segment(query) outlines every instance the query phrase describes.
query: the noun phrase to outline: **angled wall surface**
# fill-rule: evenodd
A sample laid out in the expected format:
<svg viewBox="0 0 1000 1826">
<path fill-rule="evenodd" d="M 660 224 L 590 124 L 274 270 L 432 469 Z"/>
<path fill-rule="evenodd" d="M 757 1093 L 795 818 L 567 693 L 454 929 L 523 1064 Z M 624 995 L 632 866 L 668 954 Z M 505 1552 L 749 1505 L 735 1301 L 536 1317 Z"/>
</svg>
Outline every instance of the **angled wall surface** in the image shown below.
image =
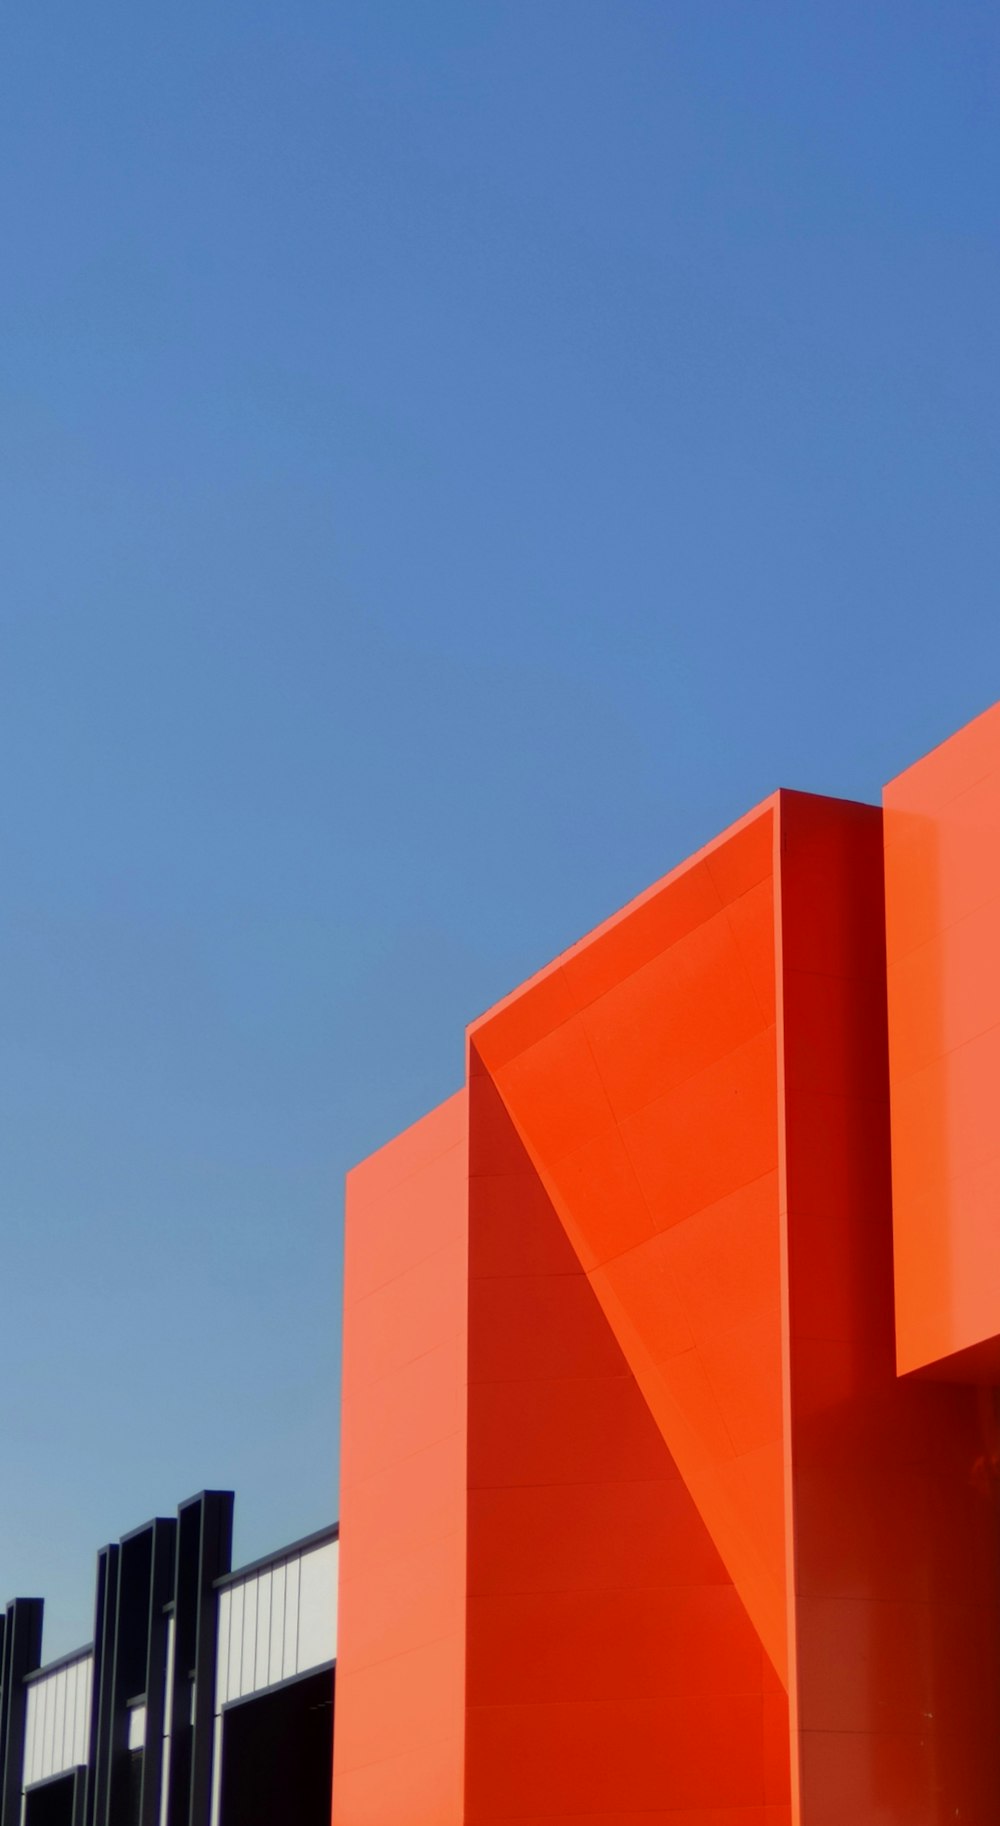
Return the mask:
<svg viewBox="0 0 1000 1826">
<path fill-rule="evenodd" d="M 782 1469 L 779 1199 L 774 907 L 775 811 L 768 806 L 585 941 L 470 1031 L 474 1054 L 492 1074 L 608 1321 L 779 1676 L 786 1668 L 785 1526 Z"/>
<path fill-rule="evenodd" d="M 892 1093 L 894 1208 L 899 1369 L 932 1368 L 935 1374 L 1000 1383 L 1000 833 L 1000 705 L 987 712 L 885 787 L 887 931 Z"/>
<path fill-rule="evenodd" d="M 361 1169 L 349 1186 L 341 1632 L 335 1826 L 505 1826 L 580 1821 L 669 1826 L 933 1826 L 1000 1817 L 1000 1610 L 995 1417 L 981 1388 L 896 1374 L 883 823 L 877 808 L 780 792 L 471 1027 L 466 1092 Z M 425 1561 L 410 1538 L 406 1505 L 425 1511 L 430 1461 L 437 1519 Z M 408 1781 L 435 1744 L 437 1785 Z"/>
<path fill-rule="evenodd" d="M 587 1275 L 495 1085 L 473 1058 L 470 1073 L 470 1162 L 469 1486 L 465 1818 L 469 1822 L 588 1820 L 595 1826 L 624 1822 L 764 1822 L 764 1792 L 770 1792 L 778 1822 L 788 1793 L 787 1703 L 750 1619 Z"/>
</svg>

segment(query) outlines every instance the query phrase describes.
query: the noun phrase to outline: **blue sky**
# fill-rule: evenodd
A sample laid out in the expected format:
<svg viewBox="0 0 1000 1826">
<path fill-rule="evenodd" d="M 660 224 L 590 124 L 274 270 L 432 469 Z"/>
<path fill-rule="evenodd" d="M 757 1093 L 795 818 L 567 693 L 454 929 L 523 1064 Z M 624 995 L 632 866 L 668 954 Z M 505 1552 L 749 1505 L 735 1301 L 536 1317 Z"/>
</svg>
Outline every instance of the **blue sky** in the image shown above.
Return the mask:
<svg viewBox="0 0 1000 1826">
<path fill-rule="evenodd" d="M 0 350 L 0 1202 L 2 1238 L 0 1594 L 45 1593 L 50 1654 L 88 1637 L 95 1548 L 204 1485 L 235 1486 L 241 1559 L 322 1524 L 335 1513 L 342 1177 L 346 1167 L 458 1085 L 466 1021 L 779 783 L 873 800 L 884 780 L 1000 694 L 998 430 L 1000 16 L 993 4 L 642 0 L 173 0 L 171 7 L 37 0 L 8 10 L 0 34 L 0 173 L 4 250 Z"/>
</svg>

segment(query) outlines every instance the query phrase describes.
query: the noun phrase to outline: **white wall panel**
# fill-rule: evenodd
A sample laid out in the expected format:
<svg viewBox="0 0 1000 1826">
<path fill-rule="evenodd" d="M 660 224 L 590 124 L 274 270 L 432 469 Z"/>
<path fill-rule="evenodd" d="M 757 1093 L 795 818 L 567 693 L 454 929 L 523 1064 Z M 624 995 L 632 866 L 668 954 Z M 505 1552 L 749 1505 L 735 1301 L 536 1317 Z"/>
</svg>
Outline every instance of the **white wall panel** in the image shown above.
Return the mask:
<svg viewBox="0 0 1000 1826">
<path fill-rule="evenodd" d="M 68 1680 L 64 1678 L 53 1681 L 53 1732 L 52 1736 L 53 1746 L 57 1748 L 60 1762 L 62 1758 L 65 1743 L 66 1697 Z"/>
<path fill-rule="evenodd" d="M 76 1699 L 70 1761 L 70 1766 L 76 1766 L 87 1762 L 89 1754 L 91 1722 L 91 1701 L 93 1677 L 93 1659 L 89 1656 L 76 1664 Z"/>
<path fill-rule="evenodd" d="M 91 1656 L 77 1664 L 77 1706 L 75 1728 L 75 1747 L 74 1764 L 84 1764 L 89 1758 L 92 1722 L 91 1711 L 93 1679 L 93 1662 Z"/>
<path fill-rule="evenodd" d="M 241 1684 L 240 1689 L 241 1693 L 249 1693 L 255 1689 L 255 1668 L 257 1605 L 256 1601 L 257 1589 L 257 1580 L 250 1580 L 243 1587 L 242 1648 L 240 1678 Z"/>
<path fill-rule="evenodd" d="M 287 1578 L 287 1566 L 282 1564 L 275 1567 L 272 1572 L 271 1602 L 272 1610 L 269 1657 L 266 1673 L 266 1685 L 274 1685 L 283 1678 L 284 1664 L 284 1624 Z"/>
<path fill-rule="evenodd" d="M 283 1622 L 283 1637 L 282 1678 L 286 1678 L 297 1671 L 298 1631 L 298 1614 L 301 1559 L 297 1558 L 286 1563 L 286 1580 Z"/>
<path fill-rule="evenodd" d="M 271 1602 L 273 1580 L 273 1573 L 269 1571 L 262 1574 L 257 1580 L 257 1600 L 256 1645 L 254 1677 L 254 1689 L 258 1690 L 269 1685 Z"/>
<path fill-rule="evenodd" d="M 25 1786 L 86 1762 L 89 1737 L 92 1672 L 92 1657 L 88 1655 L 57 1669 L 28 1684 L 24 1776 Z"/>
<path fill-rule="evenodd" d="M 335 1658 L 336 1652 L 337 1575 L 338 1543 L 332 1542 L 302 1556 L 300 1564 L 299 1632 L 296 1672 L 301 1672 Z"/>
<path fill-rule="evenodd" d="M 56 1700 L 57 1690 L 64 1682 L 64 1677 L 57 1675 L 49 1681 L 41 1683 L 43 1690 L 43 1711 L 42 1754 L 43 1765 L 50 1773 L 61 1766 L 61 1757 L 56 1750 L 54 1734 Z"/>
<path fill-rule="evenodd" d="M 239 1584 L 230 1588 L 231 1605 L 228 1668 L 228 1681 L 225 1695 L 226 1699 L 238 1697 L 242 1694 L 243 1628 L 246 1594 L 245 1585 Z"/>
<path fill-rule="evenodd" d="M 77 1680 L 74 1678 L 66 1683 L 64 1726 L 65 1742 L 72 1743 L 75 1739 L 75 1727 Z"/>
<path fill-rule="evenodd" d="M 337 1544 L 334 1540 L 226 1586 L 220 1594 L 216 1708 L 332 1660 L 336 1655 Z"/>
</svg>

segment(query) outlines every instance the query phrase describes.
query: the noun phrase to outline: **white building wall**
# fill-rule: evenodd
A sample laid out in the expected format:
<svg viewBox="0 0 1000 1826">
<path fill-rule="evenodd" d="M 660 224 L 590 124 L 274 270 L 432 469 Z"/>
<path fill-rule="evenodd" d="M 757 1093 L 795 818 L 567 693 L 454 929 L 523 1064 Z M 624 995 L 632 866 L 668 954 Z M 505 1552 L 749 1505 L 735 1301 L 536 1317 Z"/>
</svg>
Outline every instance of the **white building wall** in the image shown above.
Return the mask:
<svg viewBox="0 0 1000 1826">
<path fill-rule="evenodd" d="M 89 1653 L 29 1683 L 27 1690 L 26 1732 L 23 1783 L 25 1787 L 85 1763 L 88 1757 L 92 1688 L 93 1660 Z"/>
<path fill-rule="evenodd" d="M 224 1588 L 219 1595 L 216 1712 L 224 1705 L 336 1658 L 338 1541 L 333 1540 Z"/>
</svg>

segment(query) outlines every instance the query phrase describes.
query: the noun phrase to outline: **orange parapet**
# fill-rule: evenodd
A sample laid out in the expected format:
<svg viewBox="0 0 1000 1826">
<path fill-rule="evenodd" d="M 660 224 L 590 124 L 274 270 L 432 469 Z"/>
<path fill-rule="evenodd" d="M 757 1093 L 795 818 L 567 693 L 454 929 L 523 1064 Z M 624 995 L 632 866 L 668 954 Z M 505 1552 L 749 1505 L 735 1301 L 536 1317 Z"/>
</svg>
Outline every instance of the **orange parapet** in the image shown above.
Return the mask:
<svg viewBox="0 0 1000 1826">
<path fill-rule="evenodd" d="M 884 794 L 897 1346 L 900 1371 L 931 1367 L 934 1374 L 1000 1383 L 1000 711 L 997 705 L 887 785 Z"/>
</svg>

